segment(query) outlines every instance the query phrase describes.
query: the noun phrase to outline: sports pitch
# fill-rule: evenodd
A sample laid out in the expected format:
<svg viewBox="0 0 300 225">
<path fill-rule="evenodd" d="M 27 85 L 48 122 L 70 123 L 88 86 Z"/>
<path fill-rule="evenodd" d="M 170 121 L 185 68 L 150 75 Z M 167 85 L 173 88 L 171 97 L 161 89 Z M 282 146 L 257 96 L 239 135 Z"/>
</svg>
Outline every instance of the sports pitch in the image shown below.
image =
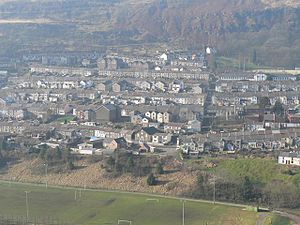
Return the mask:
<svg viewBox="0 0 300 225">
<path fill-rule="evenodd" d="M 129 224 L 130 220 L 132 225 L 178 225 L 183 224 L 183 200 L 177 199 L 167 198 L 156 196 L 128 193 L 108 192 L 104 191 L 51 187 L 45 188 L 45 186 L 0 182 L 0 215 L 8 217 L 26 218 L 28 210 L 29 221 L 55 221 L 55 223 L 82 224 L 86 225 L 91 224 L 118 224 L 118 220 L 122 220 L 125 222 L 119 221 L 119 224 Z M 258 217 L 258 213 L 246 211 L 243 208 L 231 206 L 186 200 L 184 208 L 184 223 L 187 225 L 255 225 Z M 28 194 L 28 209 L 26 206 L 26 197 L 25 190 Z"/>
</svg>

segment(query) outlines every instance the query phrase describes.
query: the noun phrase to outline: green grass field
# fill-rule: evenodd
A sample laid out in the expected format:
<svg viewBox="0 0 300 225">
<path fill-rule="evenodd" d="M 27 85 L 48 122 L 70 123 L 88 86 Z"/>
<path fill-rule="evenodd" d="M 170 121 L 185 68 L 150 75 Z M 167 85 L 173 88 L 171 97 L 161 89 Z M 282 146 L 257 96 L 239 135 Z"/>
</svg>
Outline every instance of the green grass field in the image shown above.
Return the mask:
<svg viewBox="0 0 300 225">
<path fill-rule="evenodd" d="M 67 116 L 60 117 L 55 121 L 62 123 L 67 122 L 68 123 L 74 119 L 75 118 L 77 117 L 69 115 Z"/>
<path fill-rule="evenodd" d="M 246 57 L 245 65 L 245 69 L 248 71 L 252 71 L 256 72 L 260 71 L 261 72 L 271 74 L 269 73 L 282 74 L 286 73 L 290 74 L 297 75 L 299 74 L 299 70 L 291 70 L 279 69 L 275 67 L 266 66 L 254 64 L 250 59 Z M 244 69 L 244 59 L 242 56 L 240 59 L 236 58 L 232 58 L 221 56 L 222 57 L 217 57 L 217 62 L 218 68 L 229 68 Z"/>
<path fill-rule="evenodd" d="M 218 56 L 217 61 L 218 68 L 225 68 L 229 67 L 232 68 L 243 69 L 244 63 L 243 59 L 242 58 L 240 62 L 238 59 L 237 59 L 225 57 L 219 57 Z M 245 69 L 247 70 L 251 70 L 260 69 L 261 67 L 257 65 L 254 64 L 247 59 L 247 61 L 245 61 Z"/>
<path fill-rule="evenodd" d="M 282 217 L 277 215 L 273 215 L 273 216 L 268 217 L 263 225 L 291 225 L 291 223 L 289 219 L 285 217 Z"/>
<path fill-rule="evenodd" d="M 81 195 L 79 190 L 76 191 L 76 201 L 75 198 L 75 189 L 50 188 L 46 189 L 46 187 L 22 184 L 11 184 L 0 181 L 0 211 L 1 216 L 12 217 L 26 217 L 26 202 L 25 191 L 31 191 L 28 195 L 29 207 L 29 217 L 31 221 L 47 219 L 72 224 L 117 224 L 118 219 L 131 220 L 133 225 L 178 225 L 182 224 L 182 202 L 176 199 L 124 193 L 106 192 L 87 190 L 82 190 Z M 254 212 L 249 212 L 239 207 L 190 201 L 186 201 L 185 213 L 186 219 L 186 224 L 191 225 L 255 225 L 258 214 Z M 159 202 L 148 200 L 153 198 L 159 200 Z"/>
<path fill-rule="evenodd" d="M 289 183 L 293 183 L 295 186 L 300 188 L 300 169 L 296 168 L 292 169 L 293 174 L 291 175 L 287 173 L 290 168 L 285 165 L 280 165 L 275 161 L 267 159 L 260 159 L 252 159 L 220 160 L 218 168 L 217 166 L 217 171 L 229 174 L 235 178 L 248 176 L 253 180 L 260 183 L 267 183 L 273 180 L 281 180 Z"/>
</svg>

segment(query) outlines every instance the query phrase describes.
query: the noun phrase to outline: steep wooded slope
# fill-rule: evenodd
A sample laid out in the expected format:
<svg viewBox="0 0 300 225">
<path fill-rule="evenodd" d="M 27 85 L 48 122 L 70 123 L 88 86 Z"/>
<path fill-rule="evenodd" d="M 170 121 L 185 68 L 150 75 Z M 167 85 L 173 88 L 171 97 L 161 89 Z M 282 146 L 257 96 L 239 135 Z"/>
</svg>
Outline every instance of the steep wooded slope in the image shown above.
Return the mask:
<svg viewBox="0 0 300 225">
<path fill-rule="evenodd" d="M 290 66 L 288 67 L 299 66 L 300 62 L 300 2 L 296 0 L 145 0 L 141 1 L 135 0 L 45 0 L 28 1 L 24 0 L 12 1 L 11 0 L 0 1 L 0 20 L 4 21 L 0 26 L 0 36 L 4 43 L 11 42 L 15 36 L 20 37 L 14 42 L 15 50 L 22 49 L 22 46 L 40 46 L 42 40 L 53 46 L 67 47 L 73 49 L 101 45 L 109 45 L 166 42 L 171 46 L 175 45 L 186 48 L 200 49 L 209 44 L 217 47 L 221 53 L 231 57 L 246 56 L 250 58 L 253 51 L 257 51 L 258 63 L 269 65 Z M 5 20 L 32 20 L 32 24 L 5 24 Z M 46 19 L 44 24 L 33 23 L 42 19 Z"/>
</svg>

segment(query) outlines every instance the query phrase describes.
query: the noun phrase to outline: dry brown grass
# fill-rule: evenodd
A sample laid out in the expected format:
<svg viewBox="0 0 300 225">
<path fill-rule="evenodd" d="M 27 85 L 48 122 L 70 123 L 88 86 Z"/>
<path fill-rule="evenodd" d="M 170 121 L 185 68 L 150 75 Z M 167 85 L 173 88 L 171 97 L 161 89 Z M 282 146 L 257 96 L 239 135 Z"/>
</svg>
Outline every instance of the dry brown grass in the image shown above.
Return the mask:
<svg viewBox="0 0 300 225">
<path fill-rule="evenodd" d="M 159 184 L 155 186 L 147 186 L 145 177 L 134 177 L 128 174 L 116 178 L 108 176 L 104 169 L 102 169 L 100 163 L 96 163 L 88 165 L 83 161 L 79 163 L 84 167 L 82 169 L 78 169 L 68 173 L 60 174 L 52 173 L 48 174 L 48 185 L 70 186 L 83 187 L 85 186 L 90 188 L 113 189 L 118 190 L 142 192 L 155 193 L 171 195 L 178 195 L 189 190 L 196 180 L 196 176 L 195 172 L 172 172 L 156 176 L 158 177 Z M 31 161 L 23 161 L 11 167 L 6 174 L 0 175 L 0 179 L 3 179 L 23 182 L 44 183 L 46 179 L 45 176 L 32 174 L 31 169 L 42 164 L 39 160 L 33 160 Z M 173 170 L 170 166 L 167 170 Z"/>
</svg>

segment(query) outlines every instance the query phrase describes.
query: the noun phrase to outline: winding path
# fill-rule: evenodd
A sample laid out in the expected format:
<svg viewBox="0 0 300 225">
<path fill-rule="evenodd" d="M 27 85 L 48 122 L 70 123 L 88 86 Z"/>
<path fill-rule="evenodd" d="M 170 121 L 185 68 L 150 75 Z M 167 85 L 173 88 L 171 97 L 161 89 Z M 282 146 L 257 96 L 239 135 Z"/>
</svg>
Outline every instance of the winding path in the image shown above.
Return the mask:
<svg viewBox="0 0 300 225">
<path fill-rule="evenodd" d="M 265 221 L 268 217 L 269 215 L 265 213 L 261 213 L 258 218 L 256 222 L 256 225 L 263 225 Z"/>
</svg>

